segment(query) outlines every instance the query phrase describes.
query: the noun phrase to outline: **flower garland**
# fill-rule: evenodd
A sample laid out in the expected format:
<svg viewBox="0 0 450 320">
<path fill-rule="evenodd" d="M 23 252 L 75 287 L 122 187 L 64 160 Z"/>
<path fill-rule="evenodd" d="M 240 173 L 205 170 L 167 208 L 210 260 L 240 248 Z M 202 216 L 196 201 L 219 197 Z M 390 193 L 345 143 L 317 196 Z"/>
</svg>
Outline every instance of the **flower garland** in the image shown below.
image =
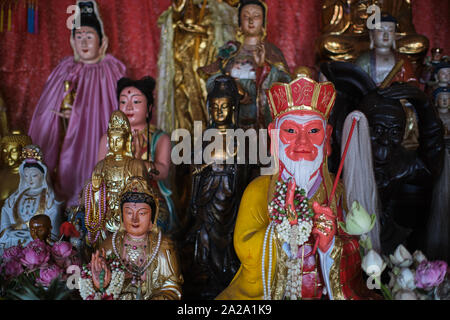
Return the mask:
<svg viewBox="0 0 450 320">
<path fill-rule="evenodd" d="M 99 205 L 100 207 L 96 211 L 95 197 L 94 195 L 92 183 L 88 183 L 85 194 L 85 209 L 86 207 L 85 222 L 86 228 L 88 231 L 88 239 L 91 244 L 96 242 L 100 234 L 104 221 L 106 215 L 107 205 L 106 200 L 107 196 L 105 183 L 102 180 L 99 190 L 100 194 Z M 93 240 L 93 234 L 95 234 L 95 238 Z"/>
<path fill-rule="evenodd" d="M 294 217 L 289 218 L 290 214 L 286 208 L 285 200 L 288 187 L 285 182 L 279 181 L 278 180 L 272 201 L 268 205 L 270 223 L 266 232 L 263 247 L 263 258 L 262 263 L 264 298 L 270 300 L 270 271 L 266 285 L 265 278 L 265 251 L 267 244 L 267 235 L 270 239 L 274 229 L 278 233 L 283 243 L 283 248 L 286 252 L 288 256 L 287 267 L 287 284 L 285 292 L 285 298 L 295 300 L 301 297 L 302 280 L 301 269 L 301 261 L 297 256 L 298 248 L 302 245 L 309 239 L 313 225 L 312 219 L 314 215 L 313 211 L 309 206 L 308 199 L 304 190 L 296 186 L 294 198 Z M 272 251 L 271 240 L 269 241 L 269 267 L 271 270 Z"/>
<path fill-rule="evenodd" d="M 90 265 L 83 265 L 81 275 L 79 282 L 79 287 L 80 295 L 83 300 L 107 300 L 118 299 L 120 294 L 122 290 L 125 279 L 125 274 L 124 269 L 121 265 L 118 259 L 113 255 L 109 255 L 107 258 L 107 264 L 109 264 L 111 268 L 111 279 L 110 283 L 107 288 L 100 288 L 100 292 L 95 289 L 93 283 L 92 278 L 92 274 L 90 269 Z"/>
</svg>

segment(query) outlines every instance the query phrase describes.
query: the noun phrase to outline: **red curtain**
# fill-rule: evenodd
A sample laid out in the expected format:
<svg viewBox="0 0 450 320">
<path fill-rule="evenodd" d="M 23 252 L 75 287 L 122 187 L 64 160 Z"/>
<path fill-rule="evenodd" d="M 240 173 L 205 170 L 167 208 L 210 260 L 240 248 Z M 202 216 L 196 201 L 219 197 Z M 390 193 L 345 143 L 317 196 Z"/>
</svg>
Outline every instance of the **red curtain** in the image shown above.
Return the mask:
<svg viewBox="0 0 450 320">
<path fill-rule="evenodd" d="M 7 32 L 7 19 L 5 14 L 3 30 L 0 34 L 0 89 L 6 102 L 11 128 L 27 131 L 34 109 L 47 78 L 53 69 L 63 57 L 73 54 L 69 42 L 70 31 L 66 28 L 66 22 L 70 15 L 66 10 L 68 6 L 74 4 L 75 0 L 39 0 L 39 29 L 37 34 L 30 34 L 25 31 L 26 15 L 25 0 L 20 0 L 21 6 L 13 11 L 12 31 Z M 141 77 L 145 75 L 156 77 L 160 30 L 157 24 L 158 16 L 169 7 L 171 0 L 97 0 L 103 19 L 106 33 L 110 41 L 108 52 L 124 62 L 128 69 L 128 75 L 132 77 Z M 314 66 L 314 43 L 320 33 L 321 0 L 267 0 L 268 8 L 268 39 L 275 44 L 283 51 L 291 69 L 300 65 Z M 450 41 L 447 40 L 449 31 L 450 0 L 413 0 L 413 17 L 417 32 L 430 38 L 430 47 L 440 46 L 450 55 Z M 12 1 L 1 0 L 0 5 L 7 4 Z"/>
</svg>

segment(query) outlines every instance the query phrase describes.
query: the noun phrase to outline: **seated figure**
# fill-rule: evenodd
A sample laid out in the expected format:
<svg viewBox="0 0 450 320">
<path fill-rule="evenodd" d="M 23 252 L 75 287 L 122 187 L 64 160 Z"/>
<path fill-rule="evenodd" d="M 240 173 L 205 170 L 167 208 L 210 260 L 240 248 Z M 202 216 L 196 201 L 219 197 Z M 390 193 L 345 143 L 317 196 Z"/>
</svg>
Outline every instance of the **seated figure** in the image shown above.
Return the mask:
<svg viewBox="0 0 450 320">
<path fill-rule="evenodd" d="M 25 245 L 32 240 L 29 230 L 29 221 L 33 216 L 42 214 L 49 215 L 53 227 L 52 231 L 52 235 L 56 238 L 58 234 L 60 222 L 60 207 L 61 203 L 56 200 L 52 187 L 49 183 L 47 167 L 42 161 L 43 157 L 42 153 L 38 147 L 34 145 L 29 145 L 23 148 L 22 153 L 23 161 L 19 168 L 20 178 L 19 188 L 8 198 L 2 208 L 0 231 L 0 245 L 4 246 L 1 250 L 20 244 Z"/>
<path fill-rule="evenodd" d="M 45 155 L 45 162 L 48 166 L 50 175 L 55 175 L 54 184 L 55 190 L 62 200 L 66 201 L 68 206 L 77 205 L 79 194 L 95 166 L 99 140 L 106 130 L 109 118 L 116 105 L 115 93 L 117 80 L 124 76 L 126 69 L 124 64 L 111 55 L 106 53 L 108 46 L 108 39 L 105 34 L 102 20 L 95 1 L 76 1 L 80 9 L 80 27 L 71 29 L 70 43 L 74 51 L 74 55 L 64 58 L 53 71 L 49 77 L 34 111 L 28 132 L 34 143 L 41 147 Z M 76 89 L 76 98 L 72 99 L 72 94 Z M 68 100 L 74 104 L 69 106 Z"/>
<path fill-rule="evenodd" d="M 132 150 L 134 158 L 143 160 L 150 174 L 152 188 L 157 191 L 160 202 L 160 211 L 158 224 L 164 232 L 172 232 L 176 227 L 178 222 L 171 196 L 172 193 L 165 183 L 169 175 L 170 164 L 171 142 L 169 136 L 161 130 L 150 124 L 153 112 L 153 92 L 155 85 L 154 79 L 150 77 L 145 77 L 139 80 L 134 80 L 127 78 L 122 78 L 118 81 L 117 88 L 117 96 L 119 104 L 119 108 L 127 117 L 131 127 L 132 137 Z M 104 134 L 100 141 L 98 161 L 103 160 L 107 153 L 107 134 Z"/>
<path fill-rule="evenodd" d="M 181 299 L 181 286 L 183 279 L 180 273 L 176 252 L 172 242 L 165 237 L 156 225 L 159 207 L 158 199 L 142 177 L 132 177 L 124 188 L 120 196 L 121 228 L 108 237 L 102 244 L 99 250 L 92 254 L 90 266 L 84 266 L 80 281 L 80 295 L 85 300 L 102 299 L 109 298 L 125 300 L 172 300 Z"/>
<path fill-rule="evenodd" d="M 229 286 L 216 299 L 318 299 L 325 298 L 334 300 L 375 298 L 378 296 L 369 291 L 362 277 L 361 261 L 357 237 L 348 235 L 339 227 L 338 222 L 343 220 L 346 213 L 345 194 L 342 184 L 337 185 L 336 193 L 332 195 L 333 179 L 327 167 L 327 158 L 331 152 L 330 147 L 330 139 L 332 127 L 327 124 L 328 117 L 334 104 L 336 93 L 333 85 L 329 82 L 318 83 L 308 78 L 301 77 L 286 85 L 275 83 L 267 93 L 274 121 L 269 126 L 269 131 L 273 140 L 272 149 L 278 162 L 278 172 L 271 176 L 261 176 L 252 181 L 244 192 L 241 202 L 234 232 L 234 244 L 241 266 Z"/>
<path fill-rule="evenodd" d="M 408 0 L 336 0 L 324 0 L 322 7 L 322 36 L 318 42 L 319 56 L 320 60 L 348 61 L 349 62 L 354 61 L 361 53 L 369 48 L 369 38 L 368 34 L 367 21 L 369 17 L 367 10 L 370 5 L 376 5 L 384 12 L 388 13 L 398 21 L 397 44 L 397 51 L 408 55 L 412 61 L 420 61 L 427 52 L 429 45 L 429 41 L 425 36 L 417 34 L 413 24 L 411 2 Z"/>
<path fill-rule="evenodd" d="M 143 160 L 134 158 L 132 151 L 132 136 L 131 127 L 127 117 L 122 111 L 117 110 L 112 113 L 107 131 L 108 151 L 105 158 L 97 163 L 92 173 L 91 182 L 86 186 L 84 191 L 86 216 L 86 227 L 88 231 L 88 239 L 91 244 L 100 244 L 107 236 L 107 232 L 111 233 L 117 231 L 120 226 L 120 194 L 126 183 L 127 179 L 133 176 L 143 177 L 146 181 L 150 180 L 146 165 Z"/>
<path fill-rule="evenodd" d="M 0 181 L 2 181 L 0 188 L 0 207 L 2 207 L 6 199 L 18 188 L 20 179 L 19 171 L 19 167 L 22 161 L 20 157 L 22 152 L 22 148 L 32 143 L 31 139 L 26 135 L 22 134 L 18 131 L 13 131 L 12 134 L 9 134 L 2 137 L 0 141 L 0 149 L 2 166 L 0 166 Z"/>
</svg>

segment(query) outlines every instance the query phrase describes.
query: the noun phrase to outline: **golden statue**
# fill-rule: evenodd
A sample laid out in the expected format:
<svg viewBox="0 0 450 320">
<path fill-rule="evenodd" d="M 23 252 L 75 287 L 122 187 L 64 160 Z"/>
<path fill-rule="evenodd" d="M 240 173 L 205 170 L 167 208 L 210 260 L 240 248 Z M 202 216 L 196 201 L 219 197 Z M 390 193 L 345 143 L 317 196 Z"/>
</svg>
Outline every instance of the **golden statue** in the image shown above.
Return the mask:
<svg viewBox="0 0 450 320">
<path fill-rule="evenodd" d="M 164 236 L 155 223 L 159 213 L 159 203 L 158 198 L 142 177 L 133 177 L 124 188 L 120 196 L 120 212 L 122 216 L 120 230 L 115 231 L 113 235 L 109 235 L 98 251 L 93 254 L 90 265 L 82 267 L 86 272 L 80 280 L 80 295 L 85 300 L 115 299 L 124 300 L 181 300 L 181 287 L 183 280 L 180 271 L 177 255 L 172 241 Z"/>
<path fill-rule="evenodd" d="M 320 58 L 324 60 L 347 61 L 352 61 L 361 54 L 360 53 L 369 49 L 369 37 L 366 23 L 368 18 L 374 13 L 367 13 L 367 9 L 372 5 L 376 5 L 380 7 L 380 12 L 385 12 L 395 17 L 398 22 L 397 39 L 397 51 L 403 54 L 407 54 L 414 63 L 423 58 L 427 51 L 429 46 L 429 41 L 425 36 L 417 34 L 413 24 L 411 2 L 410 0 L 324 0 L 322 7 L 322 36 L 318 42 L 318 46 Z"/>
<path fill-rule="evenodd" d="M 93 171 L 91 181 L 84 190 L 87 228 L 89 232 L 89 241 L 92 245 L 97 242 L 98 237 L 101 233 L 103 239 L 99 239 L 101 243 L 106 237 L 105 231 L 114 232 L 118 230 L 120 226 L 120 194 L 128 179 L 133 176 L 143 177 L 148 182 L 150 178 L 144 161 L 134 158 L 132 151 L 132 135 L 130 123 L 126 115 L 121 110 L 116 110 L 111 115 L 108 127 L 108 152 L 105 159 L 98 162 Z M 91 237 L 95 234 L 95 238 Z"/>
<path fill-rule="evenodd" d="M 165 79 L 158 82 L 158 127 L 169 133 L 178 128 L 184 128 L 192 132 L 194 121 L 202 121 L 203 125 L 207 125 L 207 112 L 205 103 L 207 94 L 205 81 L 199 76 L 197 69 L 214 61 L 217 51 L 234 32 L 234 27 L 237 23 L 235 16 L 235 9 L 227 4 L 237 2 L 233 0 L 218 1 L 214 0 L 173 0 L 171 7 L 161 15 L 158 22 L 161 27 L 161 44 L 158 63 L 160 72 L 159 79 Z"/>
<path fill-rule="evenodd" d="M 0 170 L 0 181 L 2 181 L 0 188 L 0 208 L 2 207 L 5 201 L 11 194 L 17 190 L 20 180 L 19 167 L 22 161 L 21 157 L 22 148 L 32 143 L 31 138 L 28 136 L 23 134 L 18 131 L 13 131 L 12 134 L 3 136 L 0 141 L 2 167 Z"/>
<path fill-rule="evenodd" d="M 9 132 L 7 117 L 6 110 L 6 105 L 0 93 L 0 138 L 7 135 Z"/>
</svg>

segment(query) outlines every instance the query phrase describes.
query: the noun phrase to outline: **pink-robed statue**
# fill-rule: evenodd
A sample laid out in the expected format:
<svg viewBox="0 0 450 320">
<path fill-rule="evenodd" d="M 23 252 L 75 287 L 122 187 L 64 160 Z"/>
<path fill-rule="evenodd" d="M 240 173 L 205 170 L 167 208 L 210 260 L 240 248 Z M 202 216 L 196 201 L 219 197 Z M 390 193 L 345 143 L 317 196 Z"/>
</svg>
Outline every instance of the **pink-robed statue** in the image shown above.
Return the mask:
<svg viewBox="0 0 450 320">
<path fill-rule="evenodd" d="M 97 160 L 97 154 L 100 138 L 107 129 L 109 119 L 111 114 L 117 107 L 116 93 L 116 85 L 118 80 L 125 75 L 126 69 L 125 65 L 110 54 L 105 54 L 108 44 L 108 40 L 104 33 L 103 26 L 95 1 L 88 1 L 84 2 L 76 1 L 81 11 L 80 28 L 73 28 L 71 35 L 70 42 L 75 55 L 64 58 L 51 74 L 48 79 L 34 113 L 28 133 L 31 137 L 33 142 L 42 148 L 50 173 L 55 174 L 55 190 L 61 198 L 67 201 L 67 205 L 75 205 L 85 182 L 89 179 Z"/>
</svg>

